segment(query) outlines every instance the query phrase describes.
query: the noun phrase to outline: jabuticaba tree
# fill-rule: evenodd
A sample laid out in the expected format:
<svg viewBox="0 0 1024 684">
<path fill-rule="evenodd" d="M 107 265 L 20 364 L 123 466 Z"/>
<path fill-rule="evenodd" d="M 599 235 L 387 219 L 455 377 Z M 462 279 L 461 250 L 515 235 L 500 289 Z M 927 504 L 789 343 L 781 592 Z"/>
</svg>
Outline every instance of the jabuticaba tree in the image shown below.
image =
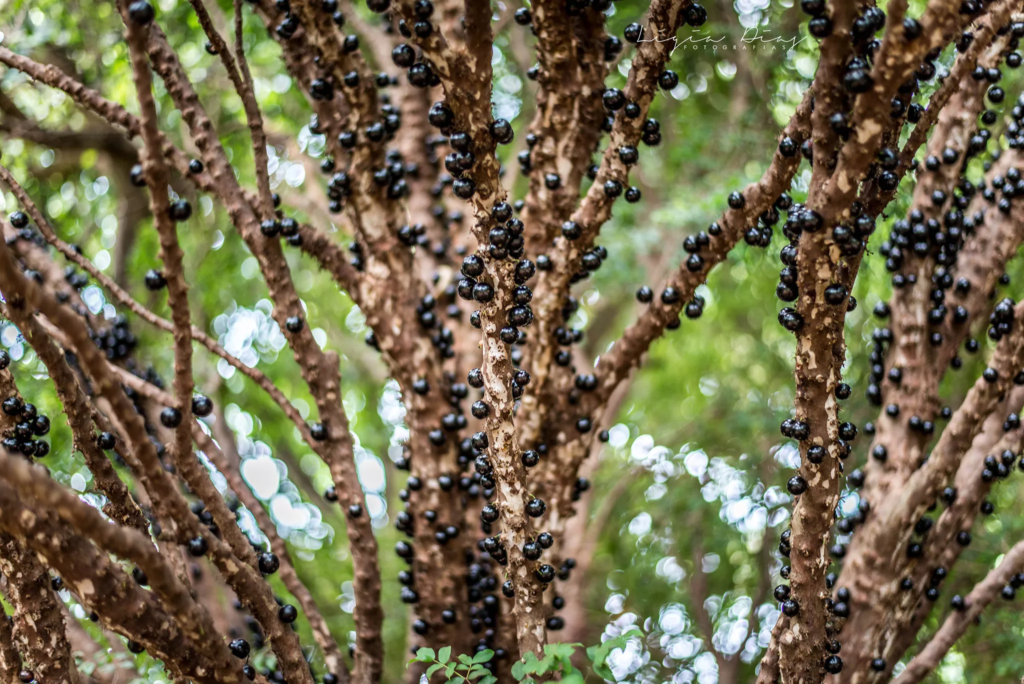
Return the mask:
<svg viewBox="0 0 1024 684">
<path fill-rule="evenodd" d="M 981 519 L 994 513 L 992 487 L 1023 466 L 1024 308 L 1004 293 L 1007 265 L 1024 239 L 1023 98 L 1015 106 L 1002 70 L 1020 67 L 1021 1 L 935 0 L 922 4 L 801 0 L 815 70 L 770 149 L 747 153 L 770 159 L 756 182 L 730 189 L 715 221 L 685 234 L 683 262 L 652 272 L 616 315 L 633 317 L 608 346 L 586 346 L 579 286 L 618 254 L 599 243 L 618 206 L 647 202 L 637 167 L 678 140 L 656 116 L 658 100 L 686 83 L 672 67 L 689 63 L 680 41 L 733 7 L 676 0 L 613 6 L 611 0 L 537 0 L 528 6 L 473 0 L 368 0 L 364 8 L 333 0 L 235 0 L 234 4 L 120 2 L 83 22 L 106 21 L 122 38 L 89 86 L 68 57 L 31 39 L 32 3 L 4 8 L 2 129 L 23 156 L 0 159 L 6 209 L 0 253 L 0 313 L 18 332 L 19 356 L 0 351 L 0 571 L 6 620 L 0 620 L 0 673 L 4 682 L 109 682 L 109 672 L 80 666 L 90 653 L 112 647 L 158 660 L 173 681 L 371 684 L 421 646 L 496 654 L 487 667 L 504 683 L 516 658 L 586 629 L 577 602 L 595 544 L 582 540 L 594 461 L 651 346 L 667 333 L 700 336 L 709 275 L 739 249 L 780 257 L 778 322 L 793 338 L 792 408 L 780 431 L 800 452 L 795 471 L 778 473 L 791 496 L 791 520 L 762 564 L 778 621 L 746 666 L 732 653 L 714 651 L 720 680 L 797 683 L 921 681 L 931 673 L 987 607 L 1024 584 L 1024 540 L 1004 539 L 1001 560 L 962 594 L 940 603 L 941 589 Z M 216 390 L 235 372 L 248 389 L 235 400 L 270 414 L 315 463 L 294 468 L 306 501 L 344 530 L 352 632 L 346 636 L 253 486 Z M 398 544 L 385 549 L 359 469 L 362 447 L 343 399 L 362 358 L 325 305 L 311 307 L 295 272 L 308 262 L 365 317 L 365 341 L 400 394 L 406 429 L 391 461 L 408 475 L 398 496 Z M 248 256 L 246 282 L 219 272 L 216 289 L 260 289 L 267 324 L 293 363 L 289 375 L 269 374 L 207 331 L 221 310 L 206 310 L 189 250 L 215 224 Z M 42 182 L 54 151 L 104 153 L 121 207 L 118 258 L 143 249 L 152 267 L 135 283 L 131 269 L 69 241 L 52 201 L 63 192 Z M 892 296 L 873 305 L 878 320 L 861 387 L 847 385 L 847 317 L 865 257 L 885 272 Z M 511 121 L 498 116 L 498 45 L 519 60 L 530 85 Z M 975 336 L 989 337 L 983 371 L 948 403 L 941 397 L 946 374 L 983 346 Z M 395 597 L 408 606 L 406 648 L 384 649 Z M 706 583 L 692 577 L 689 594 L 709 648 L 715 626 L 705 609 Z M 300 147 L 266 124 L 272 116 L 308 117 Z M 315 173 L 284 187 L 276 177 L 284 150 Z M 880 413 L 858 428 L 841 410 L 856 392 Z M 88 486 L 54 478 L 68 454 L 81 454 Z M 199 81 L 216 71 L 239 106 L 225 109 Z M 35 98 L 61 93 L 69 109 L 25 108 L 26 90 Z M 279 97 L 275 68 L 306 101 Z M 332 485 L 316 492 L 308 475 L 322 466 Z M 381 576 L 393 553 L 404 565 L 397 578 Z M 183 29 L 205 44 L 205 53 L 181 42 Z M 667 180 L 660 194 L 689 192 Z M 855 512 L 839 507 L 857 489 Z M 247 151 L 225 141 L 245 134 Z M 700 524 L 687 530 L 700 549 Z"/>
</svg>

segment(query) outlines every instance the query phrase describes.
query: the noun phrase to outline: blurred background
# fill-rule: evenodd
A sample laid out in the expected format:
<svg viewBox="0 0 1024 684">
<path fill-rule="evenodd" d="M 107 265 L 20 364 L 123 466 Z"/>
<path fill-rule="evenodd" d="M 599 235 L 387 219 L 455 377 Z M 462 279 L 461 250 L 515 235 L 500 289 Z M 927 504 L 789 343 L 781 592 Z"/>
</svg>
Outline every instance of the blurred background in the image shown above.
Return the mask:
<svg viewBox="0 0 1024 684">
<path fill-rule="evenodd" d="M 750 680 L 778 614 L 770 589 L 779 581 L 778 537 L 788 524 L 790 499 L 783 484 L 799 452 L 781 437 L 778 425 L 791 411 L 793 338 L 778 325 L 776 291 L 781 236 L 766 250 L 741 244 L 701 289 L 706 313 L 658 341 L 622 401 L 603 451 L 586 466 L 594 486 L 579 506 L 585 523 L 574 526 L 578 586 L 564 588 L 566 628 L 550 639 L 591 645 L 634 626 L 640 631 L 611 661 L 618 681 L 714 684 Z M 664 140 L 658 148 L 643 147 L 631 180 L 644 192 L 640 204 L 620 204 L 599 239 L 611 255 L 602 270 L 576 288 L 588 353 L 597 357 L 636 315 L 635 289 L 656 283 L 682 260 L 682 241 L 721 214 L 728 194 L 761 177 L 779 134 L 817 68 L 817 43 L 806 32 L 805 15 L 789 0 L 709 0 L 709 22 L 699 30 L 684 27 L 670 65 L 681 77 L 678 87 L 654 101 Z M 72 242 L 141 301 L 166 317 L 166 303 L 143 287 L 143 274 L 159 265 L 147 197 L 128 181 L 135 152 L 114 128 L 77 109 L 65 96 L 0 67 L 0 152 L 66 241 Z M 226 363 L 199 350 L 196 355 L 196 388 L 216 400 L 214 419 L 230 426 L 239 444 L 243 476 L 268 509 L 336 636 L 347 643 L 353 602 L 343 516 L 321 497 L 330 474 L 269 399 Z M 401 397 L 375 351 L 365 344 L 364 316 L 312 262 L 289 250 L 288 259 L 316 339 L 342 355 L 344 402 L 358 445 L 359 472 L 382 550 L 388 683 L 402 680 L 408 615 L 394 578 L 404 565 L 390 550 L 401 535 L 392 524 L 404 478 L 393 468 L 406 435 Z M 260 366 L 307 417 L 312 404 L 275 321 L 255 262 L 220 208 L 183 185 L 176 190 L 191 199 L 197 215 L 182 236 L 195 323 L 248 364 Z M 109 0 L 0 0 L 0 37 L 5 47 L 58 67 L 135 111 L 127 51 L 116 10 Z M 281 66 L 279 47 L 256 18 L 246 12 L 245 42 L 270 142 L 272 185 L 289 211 L 348 242 L 344 228 L 326 208 L 323 139 L 310 133 L 307 101 Z M 158 20 L 181 58 L 244 181 L 253 186 L 251 146 L 241 104 L 185 0 L 157 0 Z M 505 183 L 520 198 L 527 187 L 515 161 L 533 112 L 532 35 L 508 19 L 520 0 L 496 2 L 494 114 L 513 121 L 518 140 L 501 149 L 508 167 Z M 999 603 L 952 651 L 930 682 L 1007 681 L 1024 673 L 1024 629 L 1014 605 Z M 877 413 L 864 399 L 874 304 L 891 294 L 883 257 L 866 259 L 854 292 L 860 305 L 848 317 L 846 379 L 855 389 L 844 410 L 862 429 L 847 468 L 863 463 L 868 439 L 862 426 Z M 1012 478 L 993 491 L 998 515 L 987 517 L 949 579 L 924 634 L 934 630 L 954 593 L 965 593 L 1024 532 L 1024 513 L 1015 508 L 1021 486 Z M 15 371 L 23 393 L 54 419 L 52 454 L 43 461 L 61 483 L 91 497 L 90 473 L 70 446 L 70 435 L 43 368 L 11 324 L 0 323 L 0 341 L 17 362 Z M 169 380 L 173 354 L 166 335 L 130 318 L 137 362 Z M 981 349 L 945 380 L 943 398 L 954 407 L 980 370 L 991 344 L 980 331 Z M 129 657 L 147 681 L 166 681 L 159 663 L 115 649 L 93 655 L 93 667 L 110 668 Z M 618 34 L 647 9 L 641 0 L 618 0 L 608 12 L 608 31 Z M 184 145 L 182 120 L 156 80 L 161 128 Z M 893 220 L 905 214 L 913 174 L 883 218 L 869 251 L 874 254 Z M 90 308 L 114 321 L 119 312 L 89 283 L 82 292 Z M 799 202 L 806 194 L 810 173 L 805 163 L 790 192 Z M 626 50 L 607 83 L 623 85 L 631 51 Z M 1002 296 L 1014 296 L 1023 275 L 1014 261 Z M 1021 80 L 1007 69 L 1003 82 L 1012 108 Z M 222 28 L 231 20 L 230 1 L 209 6 Z M 380 20 L 359 3 L 341 8 L 368 23 Z M 856 494 L 845 495 L 842 514 L 856 512 Z M 0 194 L 0 210 L 16 209 L 11 195 Z M 247 513 L 242 514 L 255 541 L 261 538 Z M 920 16 L 924 2 L 912 0 L 910 16 Z M 953 58 L 945 53 L 937 63 L 941 75 Z M 925 104 L 933 81 L 915 101 Z M 64 592 L 74 615 L 85 617 Z"/>
</svg>

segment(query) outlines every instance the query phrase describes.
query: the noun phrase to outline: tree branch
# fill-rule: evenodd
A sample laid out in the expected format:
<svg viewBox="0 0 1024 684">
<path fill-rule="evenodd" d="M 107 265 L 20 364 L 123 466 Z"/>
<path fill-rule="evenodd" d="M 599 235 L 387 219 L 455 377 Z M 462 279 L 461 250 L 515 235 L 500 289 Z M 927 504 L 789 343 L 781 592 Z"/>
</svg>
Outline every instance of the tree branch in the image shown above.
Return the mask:
<svg viewBox="0 0 1024 684">
<path fill-rule="evenodd" d="M 25 462 L 0 453 L 0 471 L 5 479 L 25 497 L 34 499 L 81 534 L 87 536 L 106 551 L 136 563 L 144 572 L 153 590 L 176 621 L 178 627 L 208 662 L 212 664 L 218 680 L 226 682 L 242 682 L 241 668 L 217 633 L 209 613 L 193 600 L 186 586 L 179 581 L 171 567 L 146 535 L 136 530 L 109 524 L 90 506 L 48 478 L 44 471 Z"/>
<path fill-rule="evenodd" d="M 909 662 L 903 672 L 893 680 L 893 684 L 917 684 L 936 668 L 942 659 L 953 645 L 977 619 L 985 608 L 996 598 L 1012 577 L 1024 568 L 1024 542 L 1018 542 L 986 576 L 982 581 L 978 583 L 966 597 L 964 610 L 956 610 L 950 613 L 938 631 L 919 653 Z"/>
</svg>

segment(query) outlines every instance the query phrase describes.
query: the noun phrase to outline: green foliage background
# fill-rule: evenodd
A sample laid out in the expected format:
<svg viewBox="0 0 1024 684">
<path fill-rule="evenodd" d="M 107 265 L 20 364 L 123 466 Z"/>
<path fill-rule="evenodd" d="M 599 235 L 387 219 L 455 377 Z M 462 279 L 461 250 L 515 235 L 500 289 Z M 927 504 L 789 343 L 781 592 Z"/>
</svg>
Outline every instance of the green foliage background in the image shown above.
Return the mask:
<svg viewBox="0 0 1024 684">
<path fill-rule="evenodd" d="M 706 314 L 658 342 L 633 384 L 593 478 L 596 492 L 590 511 L 608 508 L 582 598 L 588 628 L 580 636 L 589 645 L 633 622 L 644 631 L 634 668 L 619 678 L 640 681 L 717 681 L 704 645 L 685 638 L 704 639 L 695 626 L 691 578 L 706 571 L 709 610 L 720 634 L 773 609 L 751 605 L 766 554 L 775 580 L 779 566 L 773 550 L 785 525 L 785 449 L 777 428 L 792 406 L 792 338 L 776 323 L 780 238 L 766 251 L 741 245 L 708 281 Z M 671 59 L 684 84 L 654 104 L 665 138 L 660 148 L 645 148 L 635 176 L 645 198 L 639 205 L 620 204 L 600 240 L 612 254 L 602 271 L 578 289 L 588 327 L 588 348 L 597 355 L 635 315 L 634 289 L 680 260 L 682 240 L 720 215 L 727 195 L 761 176 L 780 130 L 816 68 L 816 45 L 791 0 L 712 0 L 706 27 L 681 32 L 689 40 Z M 197 350 L 197 386 L 215 399 L 254 454 L 271 453 L 281 478 L 276 493 L 306 525 L 280 526 L 289 539 L 303 579 L 318 598 L 332 629 L 344 644 L 352 627 L 343 517 L 317 496 L 330 481 L 324 465 L 306 450 L 290 424 L 265 395 L 238 375 L 221 377 L 215 358 Z M 395 417 L 396 393 L 375 353 L 364 345 L 360 313 L 317 267 L 290 250 L 288 257 L 312 325 L 343 358 L 345 405 L 365 458 L 387 476 L 380 499 L 395 512 L 402 481 L 388 456 L 402 436 Z M 0 0 L 2 43 L 17 52 L 59 64 L 113 100 L 135 108 L 126 49 L 115 10 L 108 0 Z M 112 271 L 119 230 L 118 206 L 127 188 L 104 151 L 52 149 L 3 135 L 1 154 L 52 218 L 59 234 Z M 247 10 L 245 42 L 269 134 L 276 151 L 274 183 L 289 210 L 346 240 L 322 210 L 324 179 L 315 169 L 320 152 L 309 140 L 307 102 L 282 69 L 279 47 Z M 195 322 L 218 336 L 217 317 L 266 312 L 266 293 L 250 255 L 221 210 L 205 198 L 190 197 L 199 211 L 182 232 Z M 181 56 L 243 180 L 252 182 L 251 150 L 241 106 L 185 0 L 158 0 L 158 19 Z M 1024 674 L 1024 632 L 1013 605 L 992 608 L 935 675 L 936 681 L 1006 681 Z M 999 515 L 987 518 L 945 588 L 926 632 L 933 630 L 953 593 L 964 593 L 1024 531 L 1024 517 L 1014 508 L 1021 486 L 1014 478 L 993 493 Z M 41 366 L 8 326 L 0 338 L 19 360 L 16 372 L 24 393 L 53 418 L 52 453 L 44 462 L 60 481 L 88 493 L 89 475 L 77 454 Z M 868 258 L 855 290 L 860 306 L 848 317 L 849 381 L 856 391 L 845 410 L 860 426 L 875 414 L 863 399 L 873 305 L 891 294 L 881 258 Z M 23 112 L 49 131 L 82 130 L 97 124 L 57 92 L 34 86 L 17 72 L 0 72 L 0 87 Z M 402 564 L 389 550 L 399 536 L 390 524 L 378 529 L 384 585 L 387 682 L 400 680 L 408 657 L 405 610 L 394 578 Z M 520 141 L 531 117 L 532 87 L 512 49 L 526 34 L 514 24 L 496 39 L 496 105 L 510 108 Z M 289 352 L 278 353 L 271 322 L 251 342 L 259 364 L 300 407 L 312 405 Z M 144 218 L 124 267 L 133 295 L 166 317 L 166 305 L 141 285 L 146 270 L 157 266 L 157 238 Z M 137 357 L 169 378 L 172 351 L 165 335 L 133 320 L 141 344 Z M 949 376 L 942 393 L 954 407 L 983 363 L 966 356 L 963 369 Z M 158 80 L 161 128 L 185 145 L 184 127 Z M 645 2 L 619 0 L 607 23 L 616 34 L 642 14 Z M 884 239 L 889 223 L 907 207 L 907 183 L 875 238 Z M 756 630 L 743 653 L 745 678 L 760 656 Z M 740 38 L 749 26 L 780 43 L 744 44 Z M 867 438 L 862 434 L 847 467 L 864 462 Z M 1021 265 L 1013 263 L 1007 297 L 1019 291 Z M 765 535 L 750 517 L 762 508 L 771 527 Z M 627 65 L 622 62 L 608 83 L 621 86 Z M 219 23 L 231 15 L 231 3 L 219 0 Z M 794 198 L 804 197 L 807 173 L 794 185 Z M 1015 97 L 1019 79 L 1007 74 L 1007 91 Z M 344 8 L 375 20 L 361 4 Z M 910 15 L 919 16 L 924 2 L 912 0 Z M 504 150 L 513 169 L 516 146 Z M 520 197 L 526 184 L 520 177 L 514 185 Z M 321 518 L 305 504 L 320 504 Z M 303 643 L 312 643 L 303 623 Z"/>
</svg>

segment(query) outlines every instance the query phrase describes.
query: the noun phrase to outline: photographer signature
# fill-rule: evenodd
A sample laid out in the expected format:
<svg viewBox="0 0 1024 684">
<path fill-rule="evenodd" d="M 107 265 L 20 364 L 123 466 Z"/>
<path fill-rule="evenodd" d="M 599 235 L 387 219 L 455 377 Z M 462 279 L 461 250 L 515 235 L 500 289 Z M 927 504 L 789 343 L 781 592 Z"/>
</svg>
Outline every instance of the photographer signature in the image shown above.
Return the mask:
<svg viewBox="0 0 1024 684">
<path fill-rule="evenodd" d="M 758 27 L 746 28 L 738 41 L 728 36 L 715 37 L 694 35 L 681 38 L 674 36 L 665 38 L 655 37 L 644 37 L 643 31 L 637 43 L 652 42 L 673 44 L 670 55 L 682 46 L 685 50 L 689 45 L 694 49 L 711 47 L 713 49 L 745 49 L 749 46 L 753 49 L 776 49 L 780 47 L 784 49 L 791 49 L 803 41 L 805 37 L 795 37 L 787 38 L 780 36 L 769 37 L 770 29 L 762 29 Z M 646 27 L 642 30 L 646 32 Z"/>
</svg>

